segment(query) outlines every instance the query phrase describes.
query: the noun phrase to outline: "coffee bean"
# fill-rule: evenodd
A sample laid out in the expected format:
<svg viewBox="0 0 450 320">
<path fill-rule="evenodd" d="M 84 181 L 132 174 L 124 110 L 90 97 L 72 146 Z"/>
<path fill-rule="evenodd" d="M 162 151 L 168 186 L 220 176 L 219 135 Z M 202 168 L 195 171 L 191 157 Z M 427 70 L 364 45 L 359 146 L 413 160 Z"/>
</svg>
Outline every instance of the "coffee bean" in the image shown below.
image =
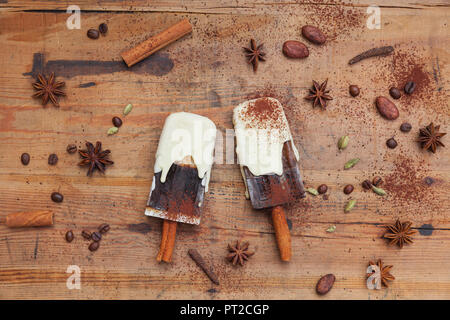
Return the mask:
<svg viewBox="0 0 450 320">
<path fill-rule="evenodd" d="M 88 246 L 90 247 L 88 247 L 91 252 L 95 251 L 99 248 L 100 244 L 100 242 L 95 241 L 93 242 Z"/>
<path fill-rule="evenodd" d="M 107 33 L 108 29 L 108 27 L 106 23 L 101 23 L 98 28 L 99 28 L 99 32 L 104 35 Z"/>
<path fill-rule="evenodd" d="M 319 280 L 316 286 L 316 292 L 321 295 L 323 295 L 329 292 L 331 289 L 335 281 L 335 276 L 332 274 L 328 274 L 319 279 Z"/>
<path fill-rule="evenodd" d="M 83 238 L 87 239 L 85 240 L 90 240 L 91 238 L 91 232 L 87 231 L 88 230 L 83 230 L 81 234 Z"/>
<path fill-rule="evenodd" d="M 400 130 L 403 132 L 408 132 L 412 129 L 412 125 L 410 123 L 404 122 L 406 123 L 402 123 L 400 127 Z"/>
<path fill-rule="evenodd" d="M 392 102 L 387 98 L 383 96 L 380 96 L 376 98 L 376 106 L 379 112 L 382 116 L 388 120 L 394 120 L 398 118 L 399 116 L 399 112 L 397 108 L 393 102 Z"/>
<path fill-rule="evenodd" d="M 320 194 L 324 194 L 326 193 L 328 188 L 327 185 L 323 184 L 319 186 L 317 190 L 319 193 Z"/>
<path fill-rule="evenodd" d="M 122 120 L 118 117 L 113 117 L 112 120 L 113 125 L 118 128 L 122 125 Z"/>
<path fill-rule="evenodd" d="M 307 39 L 313 43 L 318 44 L 322 44 L 326 42 L 326 36 L 316 27 L 309 25 L 307 25 L 302 27 L 302 35 Z"/>
<path fill-rule="evenodd" d="M 72 230 L 68 230 L 70 231 L 67 231 L 65 237 L 66 241 L 70 243 L 71 242 L 72 242 L 74 238 L 74 234 L 73 234 Z"/>
<path fill-rule="evenodd" d="M 416 86 L 415 82 L 411 81 L 410 81 L 406 83 L 404 89 L 405 93 L 410 94 L 408 95 L 412 94 Z"/>
<path fill-rule="evenodd" d="M 368 190 L 371 189 L 372 186 L 370 181 L 369 180 L 365 180 L 362 182 L 362 186 L 363 188 Z"/>
<path fill-rule="evenodd" d="M 98 228 L 99 232 L 103 234 L 109 231 L 110 229 L 110 228 L 109 224 L 103 223 L 105 224 L 100 225 Z"/>
<path fill-rule="evenodd" d="M 350 85 L 349 88 L 349 92 L 352 97 L 355 97 L 359 95 L 360 91 L 359 87 L 355 85 Z"/>
<path fill-rule="evenodd" d="M 63 196 L 63 195 L 58 192 L 53 192 L 51 195 L 52 202 L 53 201 L 57 203 L 58 203 L 62 202 L 64 197 Z"/>
<path fill-rule="evenodd" d="M 48 164 L 51 165 L 56 165 L 58 161 L 58 158 L 56 154 L 50 154 L 48 158 Z"/>
<path fill-rule="evenodd" d="M 307 47 L 303 43 L 298 41 L 291 40 L 289 41 L 284 42 L 282 50 L 285 55 L 290 58 L 300 59 L 305 58 L 309 56 L 309 51 Z"/>
<path fill-rule="evenodd" d="M 21 156 L 21 161 L 23 165 L 28 165 L 30 161 L 30 155 L 27 153 L 23 153 Z"/>
<path fill-rule="evenodd" d="M 91 236 L 91 238 L 92 240 L 97 242 L 101 240 L 102 236 L 99 232 L 93 232 Z"/>
<path fill-rule="evenodd" d="M 350 184 L 348 185 L 346 185 L 343 190 L 343 191 L 345 194 L 349 194 L 353 192 L 354 188 L 354 186 Z"/>
<path fill-rule="evenodd" d="M 399 99 L 401 97 L 401 93 L 399 89 L 395 87 L 391 87 L 389 91 L 390 94 L 392 98 L 397 99 Z"/>
<path fill-rule="evenodd" d="M 66 151 L 70 154 L 72 154 L 76 152 L 77 150 L 77 146 L 74 144 L 69 144 L 66 149 Z"/>
<path fill-rule="evenodd" d="M 95 29 L 89 29 L 87 32 L 87 36 L 92 39 L 98 39 L 99 37 L 99 31 Z"/>
<path fill-rule="evenodd" d="M 386 141 L 386 145 L 390 148 L 393 149 L 397 147 L 397 143 L 395 139 L 393 138 L 391 138 Z"/>
<path fill-rule="evenodd" d="M 373 178 L 372 183 L 374 186 L 378 186 L 382 184 L 383 182 L 382 178 L 379 176 L 377 176 Z"/>
</svg>

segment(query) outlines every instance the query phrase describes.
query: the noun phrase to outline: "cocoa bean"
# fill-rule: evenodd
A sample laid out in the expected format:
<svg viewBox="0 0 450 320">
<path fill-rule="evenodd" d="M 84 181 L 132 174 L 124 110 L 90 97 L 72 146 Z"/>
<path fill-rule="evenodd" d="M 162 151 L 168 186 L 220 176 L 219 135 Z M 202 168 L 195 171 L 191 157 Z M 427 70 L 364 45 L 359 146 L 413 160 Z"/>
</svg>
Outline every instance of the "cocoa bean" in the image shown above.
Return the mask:
<svg viewBox="0 0 450 320">
<path fill-rule="evenodd" d="M 331 289 L 335 281 L 335 276 L 332 274 L 327 274 L 319 279 L 316 286 L 316 291 L 318 294 L 323 295 L 329 292 Z"/>
<path fill-rule="evenodd" d="M 383 96 L 380 96 L 376 98 L 376 106 L 379 112 L 382 116 L 388 120 L 394 120 L 398 118 L 399 116 L 399 112 L 397 108 L 394 103 L 387 98 Z"/>
<path fill-rule="evenodd" d="M 322 44 L 326 42 L 326 36 L 316 27 L 309 25 L 307 25 L 302 27 L 302 35 L 307 39 L 313 43 L 318 44 Z"/>
<path fill-rule="evenodd" d="M 307 47 L 301 42 L 293 40 L 288 40 L 290 41 L 286 41 L 283 45 L 283 52 L 287 57 L 291 58 L 300 59 L 305 58 L 309 56 L 309 51 Z"/>
</svg>

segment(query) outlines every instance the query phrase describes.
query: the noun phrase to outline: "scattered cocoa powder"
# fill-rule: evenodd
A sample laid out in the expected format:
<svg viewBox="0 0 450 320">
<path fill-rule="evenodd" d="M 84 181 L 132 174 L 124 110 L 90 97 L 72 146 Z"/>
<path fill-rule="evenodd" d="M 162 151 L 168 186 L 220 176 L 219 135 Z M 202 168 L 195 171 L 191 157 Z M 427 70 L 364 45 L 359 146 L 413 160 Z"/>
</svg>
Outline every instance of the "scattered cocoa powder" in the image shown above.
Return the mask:
<svg viewBox="0 0 450 320">
<path fill-rule="evenodd" d="M 315 0 L 310 3 L 311 4 L 303 3 L 305 10 L 306 23 L 318 27 L 326 36 L 328 41 L 344 37 L 358 29 L 362 30 L 365 26 L 364 19 L 366 11 L 361 8 L 351 7 L 345 6 L 344 1 L 330 0 Z"/>
<path fill-rule="evenodd" d="M 410 53 L 402 51 L 396 51 L 393 56 L 392 63 L 394 67 L 394 84 L 399 88 L 403 88 L 407 82 L 412 81 L 416 84 L 416 86 L 413 94 L 409 96 L 405 95 L 406 99 L 418 99 L 422 100 L 430 97 L 430 95 L 434 94 L 433 85 L 431 77 L 431 73 L 427 72 L 425 64 L 417 57 Z"/>
<path fill-rule="evenodd" d="M 388 58 L 377 62 L 377 70 L 372 71 L 372 82 L 383 84 L 387 93 L 390 87 L 394 86 L 402 90 L 408 81 L 412 81 L 416 83 L 415 89 L 412 95 L 404 94 L 396 101 L 400 110 L 401 116 L 410 115 L 418 116 L 425 108 L 430 113 L 435 112 L 441 114 L 448 114 L 448 109 L 447 102 L 448 98 L 446 92 L 442 90 L 444 81 L 441 74 L 441 63 L 437 57 L 433 57 L 425 46 L 412 41 L 411 42 L 394 45 L 395 51 Z"/>
<path fill-rule="evenodd" d="M 286 87 L 281 88 L 277 88 L 271 85 L 267 85 L 259 90 L 250 93 L 246 95 L 245 100 L 251 100 L 263 97 L 269 97 L 274 98 L 280 101 L 284 108 L 293 104 L 296 100 L 292 92 L 285 88 Z"/>
<path fill-rule="evenodd" d="M 274 128 L 281 128 L 282 123 L 280 120 L 282 114 L 278 104 L 271 100 L 266 98 L 261 98 L 248 105 L 247 109 L 243 113 L 243 117 L 250 119 L 252 119 L 253 123 L 259 128 L 267 128 L 265 127 Z"/>
<path fill-rule="evenodd" d="M 431 210 L 439 206 L 439 197 L 434 194 L 434 189 L 426 183 L 426 178 L 430 171 L 426 168 L 424 159 L 416 163 L 411 159 L 404 156 L 399 156 L 394 162 L 394 170 L 388 175 L 384 179 L 383 187 L 388 193 L 393 206 L 398 207 L 407 208 L 408 205 L 414 204 L 415 212 L 417 214 L 425 213 L 422 209 Z"/>
<path fill-rule="evenodd" d="M 246 95 L 245 100 L 251 100 L 263 97 L 269 97 L 274 98 L 281 102 L 284 111 L 288 120 L 288 123 L 294 122 L 298 119 L 302 119 L 304 110 L 298 107 L 299 100 L 294 94 L 291 88 L 281 87 L 281 88 L 271 85 L 267 85 L 262 88 L 256 91 L 254 91 Z M 299 143 L 295 137 L 295 132 L 299 127 L 290 127 L 292 133 L 294 137 L 294 144 Z M 303 101 L 302 97 L 298 98 Z"/>
</svg>

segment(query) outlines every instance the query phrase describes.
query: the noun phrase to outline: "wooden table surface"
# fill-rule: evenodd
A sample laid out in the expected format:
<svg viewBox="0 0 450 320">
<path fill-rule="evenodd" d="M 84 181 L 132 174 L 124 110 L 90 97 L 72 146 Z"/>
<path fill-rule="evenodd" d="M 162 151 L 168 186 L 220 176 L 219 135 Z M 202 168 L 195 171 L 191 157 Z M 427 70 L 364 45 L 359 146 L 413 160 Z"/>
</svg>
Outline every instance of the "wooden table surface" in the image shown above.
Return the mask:
<svg viewBox="0 0 450 320">
<path fill-rule="evenodd" d="M 12 230 L 0 225 L 0 299 L 405 299 L 450 299 L 450 207 L 449 202 L 450 148 L 440 148 L 436 154 L 421 150 L 416 141 L 419 128 L 433 122 L 450 131 L 449 92 L 449 4 L 449 0 L 413 1 L 408 0 L 378 1 L 381 11 L 381 30 L 366 27 L 368 1 L 238 1 L 80 1 L 73 3 L 81 8 L 81 29 L 67 29 L 67 1 L 18 1 L 0 0 L 0 75 L 0 215 L 39 208 L 55 210 L 54 227 Z M 293 260 L 289 263 L 280 263 L 269 212 L 254 211 L 244 196 L 244 184 L 237 164 L 215 163 L 200 226 L 179 225 L 173 264 L 158 264 L 155 259 L 160 241 L 161 220 L 143 216 L 153 174 L 154 157 L 164 120 L 170 112 L 187 111 L 207 116 L 215 122 L 222 137 L 232 127 L 232 109 L 242 101 L 259 96 L 274 96 L 283 103 L 301 159 L 300 166 L 307 188 L 328 184 L 328 200 L 310 195 L 286 208 L 292 228 Z M 193 23 L 193 33 L 172 44 L 129 70 L 122 61 L 119 53 L 186 17 Z M 104 148 L 111 149 L 114 163 L 103 176 L 86 177 L 86 169 L 77 166 L 80 157 L 65 152 L 68 143 L 83 146 L 85 141 L 102 141 Z M 33 77 L 40 71 L 55 72 L 58 79 L 66 82 L 66 98 L 61 99 L 61 107 L 42 107 L 39 100 L 31 98 Z M 403 87 L 407 80 L 417 81 L 417 91 L 396 101 L 401 116 L 395 122 L 382 119 L 373 104 L 378 95 L 387 95 L 391 86 Z M 392 273 L 396 279 L 388 289 L 368 290 L 364 276 L 368 261 L 380 258 L 394 266 Z M 390 247 L 382 237 L 386 225 L 398 219 L 410 220 L 417 231 L 412 245 L 402 248 Z M 238 239 L 249 241 L 257 254 L 241 269 L 226 263 L 227 244 Z M 324 112 L 303 99 L 314 80 L 327 80 L 333 99 Z M 267 59 L 255 74 L 244 58 L 242 46 L 248 46 L 250 37 L 264 43 Z M 97 252 L 91 253 L 79 233 L 105 222 L 112 226 Z M 311 52 L 309 58 L 297 61 L 284 58 L 280 48 L 285 40 L 305 41 Z M 394 54 L 348 66 L 348 59 L 365 50 L 380 45 L 394 45 Z M 222 284 L 214 286 L 187 255 L 189 248 L 196 248 L 216 271 Z M 300 36 L 302 25 L 315 24 L 327 34 L 328 42 L 322 46 L 311 45 Z M 361 181 L 379 174 L 389 195 L 384 198 L 362 190 Z M 330 294 L 319 298 L 314 291 L 317 280 L 324 274 L 335 273 L 336 283 Z M 130 102 L 135 106 L 116 135 L 106 135 L 112 119 Z M 81 290 L 66 288 L 68 265 L 78 265 L 81 270 Z M 86 31 L 102 22 L 109 24 L 108 34 L 97 40 L 87 39 Z M 348 149 L 339 153 L 336 144 L 340 136 L 350 135 Z M 344 162 L 357 156 L 362 159 L 353 169 L 343 171 Z M 355 99 L 348 94 L 348 85 L 357 83 L 362 93 Z M 49 199 L 53 190 L 64 194 L 64 202 L 58 205 Z M 343 209 L 349 197 L 358 201 L 354 209 L 346 214 Z M 394 150 L 386 148 L 385 140 L 394 136 L 400 145 Z M 48 166 L 47 159 L 52 152 L 60 156 L 57 166 Z M 398 131 L 403 120 L 414 126 L 409 134 Z M 31 155 L 30 165 L 22 166 L 19 158 L 24 151 Z M 355 191 L 348 197 L 341 190 L 347 183 L 355 184 Z M 76 236 L 72 243 L 65 243 L 64 234 L 71 228 Z M 450 135 L 441 140 L 450 147 Z M 325 232 L 332 225 L 337 226 L 334 233 Z M 216 149 L 225 151 L 226 143 Z"/>
</svg>

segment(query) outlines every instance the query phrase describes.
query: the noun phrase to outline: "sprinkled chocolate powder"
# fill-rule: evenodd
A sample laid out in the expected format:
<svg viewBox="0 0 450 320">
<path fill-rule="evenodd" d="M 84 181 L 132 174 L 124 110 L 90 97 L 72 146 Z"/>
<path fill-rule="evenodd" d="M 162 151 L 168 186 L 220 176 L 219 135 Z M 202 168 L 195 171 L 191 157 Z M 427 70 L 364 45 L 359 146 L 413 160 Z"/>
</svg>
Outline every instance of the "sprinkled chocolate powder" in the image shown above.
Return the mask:
<svg viewBox="0 0 450 320">
<path fill-rule="evenodd" d="M 444 84 L 441 68 L 442 62 L 437 58 L 432 58 L 428 49 L 414 42 L 410 42 L 403 44 L 395 45 L 395 50 L 389 59 L 377 61 L 377 68 L 371 80 L 375 83 L 382 84 L 388 83 L 397 87 L 402 90 L 408 81 L 412 81 L 416 83 L 415 91 L 412 95 L 403 94 L 399 102 L 400 113 L 404 116 L 407 115 L 416 115 L 417 108 L 411 108 L 411 104 L 415 103 L 426 106 L 428 112 L 435 112 L 444 114 L 448 114 L 447 96 L 443 90 Z"/>
<path fill-rule="evenodd" d="M 411 159 L 400 155 L 394 162 L 394 169 L 391 174 L 385 177 L 383 187 L 391 197 L 391 204 L 396 207 L 408 208 L 413 204 L 415 214 L 425 214 L 425 210 L 432 210 L 439 207 L 439 198 L 434 189 L 429 187 L 426 183 L 426 179 L 428 171 L 425 167 L 424 161 L 416 163 Z"/>
<path fill-rule="evenodd" d="M 394 80 L 398 88 L 403 88 L 407 82 L 412 81 L 416 84 L 413 95 L 404 95 L 408 99 L 418 99 L 422 100 L 429 97 L 434 94 L 434 90 L 432 90 L 433 82 L 432 84 L 431 74 L 427 72 L 425 63 L 409 52 L 400 51 L 396 51 L 393 56 L 392 66 L 394 66 L 394 70 L 393 74 L 395 79 Z"/>
<path fill-rule="evenodd" d="M 292 108 L 297 107 L 297 100 L 293 94 L 292 89 L 278 88 L 272 85 L 266 85 L 265 87 L 259 90 L 250 93 L 246 95 L 246 100 L 251 100 L 259 98 L 268 97 L 274 98 L 281 102 L 286 113 L 286 107 L 292 104 Z"/>
<path fill-rule="evenodd" d="M 281 117 L 281 110 L 275 102 L 269 99 L 265 98 L 261 98 L 252 103 L 248 105 L 247 109 L 243 112 L 242 116 L 248 119 L 252 119 L 255 126 L 262 129 L 267 127 L 272 128 L 277 128 L 281 129 L 284 124 L 280 121 Z"/>
<path fill-rule="evenodd" d="M 303 9 L 304 7 L 306 20 L 304 24 L 310 24 L 319 28 L 326 36 L 328 40 L 334 40 L 338 38 L 342 38 L 349 34 L 355 30 L 365 28 L 365 11 L 358 8 L 350 7 L 347 6 L 344 1 L 336 0 L 316 0 L 309 3 L 307 1 L 302 3 Z"/>
</svg>

